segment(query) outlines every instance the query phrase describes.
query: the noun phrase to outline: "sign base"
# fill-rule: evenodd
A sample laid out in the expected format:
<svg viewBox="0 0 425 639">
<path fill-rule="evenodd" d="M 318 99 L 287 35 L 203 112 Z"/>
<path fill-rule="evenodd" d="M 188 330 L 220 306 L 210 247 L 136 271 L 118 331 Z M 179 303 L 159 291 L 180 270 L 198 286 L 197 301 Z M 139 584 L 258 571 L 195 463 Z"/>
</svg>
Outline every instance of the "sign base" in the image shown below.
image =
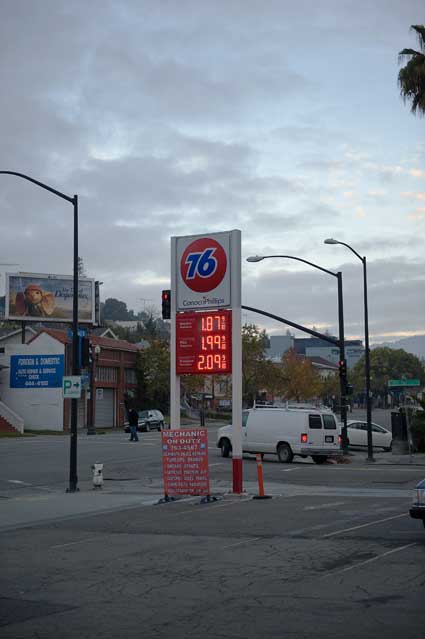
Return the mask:
<svg viewBox="0 0 425 639">
<path fill-rule="evenodd" d="M 233 493 L 242 494 L 243 490 L 243 481 L 242 462 L 242 458 L 233 458 L 232 461 L 233 483 Z"/>
</svg>

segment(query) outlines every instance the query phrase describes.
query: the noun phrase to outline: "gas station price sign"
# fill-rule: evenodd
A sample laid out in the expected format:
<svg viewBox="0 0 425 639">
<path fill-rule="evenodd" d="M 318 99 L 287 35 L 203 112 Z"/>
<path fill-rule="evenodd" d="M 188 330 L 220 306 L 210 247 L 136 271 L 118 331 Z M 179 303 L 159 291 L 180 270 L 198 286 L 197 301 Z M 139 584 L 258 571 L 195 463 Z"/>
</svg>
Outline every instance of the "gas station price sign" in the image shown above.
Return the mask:
<svg viewBox="0 0 425 639">
<path fill-rule="evenodd" d="M 232 372 L 232 345 L 231 341 L 232 329 L 232 310 L 219 310 L 208 312 L 200 312 L 176 313 L 176 375 L 193 374 L 228 374 Z"/>
</svg>

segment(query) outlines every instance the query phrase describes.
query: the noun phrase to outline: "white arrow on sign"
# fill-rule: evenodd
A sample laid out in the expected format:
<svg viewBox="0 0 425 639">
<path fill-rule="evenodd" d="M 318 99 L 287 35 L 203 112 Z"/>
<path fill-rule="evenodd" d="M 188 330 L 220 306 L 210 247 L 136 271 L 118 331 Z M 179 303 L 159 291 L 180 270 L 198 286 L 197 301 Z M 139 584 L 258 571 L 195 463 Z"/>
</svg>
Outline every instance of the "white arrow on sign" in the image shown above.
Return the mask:
<svg viewBox="0 0 425 639">
<path fill-rule="evenodd" d="M 77 399 L 81 397 L 81 376 L 63 376 L 63 397 L 66 398 L 77 398 Z"/>
</svg>

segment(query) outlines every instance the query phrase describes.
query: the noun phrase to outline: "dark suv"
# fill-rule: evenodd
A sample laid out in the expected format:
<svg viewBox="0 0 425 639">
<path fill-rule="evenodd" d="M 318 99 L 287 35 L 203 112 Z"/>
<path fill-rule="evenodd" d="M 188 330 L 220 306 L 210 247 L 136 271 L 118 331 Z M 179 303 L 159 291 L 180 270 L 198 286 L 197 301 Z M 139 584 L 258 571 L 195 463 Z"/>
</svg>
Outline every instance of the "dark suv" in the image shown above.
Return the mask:
<svg viewBox="0 0 425 639">
<path fill-rule="evenodd" d="M 164 427 L 164 417 L 160 410 L 154 409 L 138 411 L 138 426 L 137 430 L 140 432 L 148 432 L 151 430 L 156 430 L 161 431 Z M 127 420 L 125 423 L 125 432 L 130 432 L 130 428 Z"/>
</svg>

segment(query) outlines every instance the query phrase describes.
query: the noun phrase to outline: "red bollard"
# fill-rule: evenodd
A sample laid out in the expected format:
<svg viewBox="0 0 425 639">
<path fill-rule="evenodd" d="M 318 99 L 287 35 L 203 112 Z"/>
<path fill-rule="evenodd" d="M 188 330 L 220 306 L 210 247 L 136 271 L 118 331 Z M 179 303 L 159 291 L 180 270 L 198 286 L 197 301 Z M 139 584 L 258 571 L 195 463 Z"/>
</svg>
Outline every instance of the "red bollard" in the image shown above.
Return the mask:
<svg viewBox="0 0 425 639">
<path fill-rule="evenodd" d="M 265 495 L 264 490 L 263 470 L 262 463 L 262 454 L 258 453 L 256 455 L 257 468 L 257 472 L 259 489 L 259 494 L 253 497 L 253 499 L 268 499 L 272 497 L 269 495 Z"/>
</svg>

